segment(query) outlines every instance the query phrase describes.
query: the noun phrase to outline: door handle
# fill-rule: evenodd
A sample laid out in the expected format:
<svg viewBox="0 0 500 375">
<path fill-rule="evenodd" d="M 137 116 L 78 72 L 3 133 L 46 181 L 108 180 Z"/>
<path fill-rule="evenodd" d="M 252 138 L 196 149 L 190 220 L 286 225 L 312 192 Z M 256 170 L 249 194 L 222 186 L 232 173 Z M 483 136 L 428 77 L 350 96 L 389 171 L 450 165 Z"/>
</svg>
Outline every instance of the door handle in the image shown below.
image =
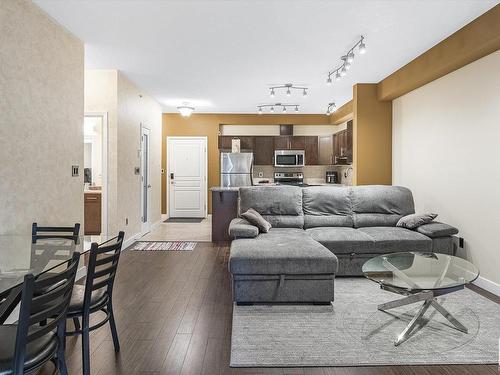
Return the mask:
<svg viewBox="0 0 500 375">
<path fill-rule="evenodd" d="M 173 180 L 174 178 L 174 173 L 170 173 L 170 179 Z"/>
<path fill-rule="evenodd" d="M 153 187 L 149 184 L 146 186 L 149 188 Z"/>
</svg>

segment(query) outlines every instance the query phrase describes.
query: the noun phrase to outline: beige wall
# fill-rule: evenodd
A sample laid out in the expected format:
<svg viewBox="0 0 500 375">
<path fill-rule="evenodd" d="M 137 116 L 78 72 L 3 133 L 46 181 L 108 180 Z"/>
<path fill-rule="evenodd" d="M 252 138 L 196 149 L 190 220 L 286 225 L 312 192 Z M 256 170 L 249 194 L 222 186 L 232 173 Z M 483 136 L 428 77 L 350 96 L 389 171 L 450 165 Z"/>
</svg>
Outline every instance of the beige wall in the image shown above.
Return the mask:
<svg viewBox="0 0 500 375">
<path fill-rule="evenodd" d="M 161 163 L 162 131 L 162 110 L 157 101 L 145 93 L 126 78 L 122 73 L 118 72 L 118 161 L 117 165 L 118 185 L 118 199 L 117 222 L 118 228 L 124 228 L 130 237 L 141 232 L 141 176 L 134 173 L 134 168 L 140 166 L 140 157 L 138 151 L 141 147 L 141 124 L 150 130 L 150 169 L 151 187 L 150 219 L 152 224 L 157 223 L 161 220 Z M 124 225 L 128 217 L 128 226 Z"/>
<path fill-rule="evenodd" d="M 393 183 L 410 187 L 413 191 L 418 212 L 435 212 L 439 214 L 438 219 L 456 226 L 465 240 L 466 257 L 479 267 L 482 278 L 479 282 L 483 287 L 500 292 L 500 254 L 498 242 L 498 231 L 500 227 L 500 195 L 498 187 L 500 183 L 500 159 L 498 146 L 500 139 L 500 50 L 403 96 L 393 101 Z"/>
<path fill-rule="evenodd" d="M 36 221 L 43 225 L 67 225 L 83 221 L 83 90 L 84 50 L 83 43 L 69 33 L 28 0 L 1 0 L 0 5 L 0 200 L 2 208 L 0 212 L 0 233 L 30 233 L 31 222 Z M 71 177 L 71 165 L 80 165 L 80 177 Z"/>
<path fill-rule="evenodd" d="M 151 196 L 150 217 L 153 224 L 161 221 L 161 131 L 162 111 L 160 105 L 150 96 L 137 87 L 120 72 L 116 70 L 85 70 L 85 112 L 108 112 L 108 226 L 110 235 L 124 229 L 126 240 L 141 233 L 141 187 L 140 175 L 134 174 L 134 168 L 140 166 L 140 158 L 139 151 L 141 147 L 140 137 L 141 123 L 151 131 L 150 157 L 151 179 Z"/>
</svg>

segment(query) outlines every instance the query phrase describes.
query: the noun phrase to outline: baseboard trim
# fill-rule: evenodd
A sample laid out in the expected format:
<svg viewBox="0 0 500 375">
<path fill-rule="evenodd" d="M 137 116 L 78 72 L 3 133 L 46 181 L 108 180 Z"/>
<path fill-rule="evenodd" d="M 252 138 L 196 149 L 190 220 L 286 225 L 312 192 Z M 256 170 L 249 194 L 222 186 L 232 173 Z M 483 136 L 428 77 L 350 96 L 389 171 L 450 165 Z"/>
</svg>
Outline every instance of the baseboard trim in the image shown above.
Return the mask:
<svg viewBox="0 0 500 375">
<path fill-rule="evenodd" d="M 77 281 L 85 277 L 87 273 L 87 267 L 85 266 L 83 266 L 77 270 L 76 278 L 76 282 Z"/>
<path fill-rule="evenodd" d="M 128 246 L 129 247 L 141 237 L 142 237 L 142 234 L 140 233 L 136 233 L 136 234 L 125 240 L 124 241 L 122 247 L 123 250 L 127 250 Z"/>
<path fill-rule="evenodd" d="M 494 282 L 483 277 L 479 276 L 473 283 L 475 285 L 487 291 L 496 295 L 496 296 L 500 296 L 500 284 Z"/>
</svg>

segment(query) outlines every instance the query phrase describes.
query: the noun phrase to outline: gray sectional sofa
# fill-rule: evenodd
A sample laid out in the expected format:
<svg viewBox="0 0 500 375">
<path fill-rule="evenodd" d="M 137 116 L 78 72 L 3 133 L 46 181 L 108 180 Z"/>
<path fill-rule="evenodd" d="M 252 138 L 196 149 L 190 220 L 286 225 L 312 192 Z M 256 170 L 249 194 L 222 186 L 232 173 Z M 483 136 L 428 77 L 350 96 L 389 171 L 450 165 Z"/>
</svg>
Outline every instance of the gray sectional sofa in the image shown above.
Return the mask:
<svg viewBox="0 0 500 375">
<path fill-rule="evenodd" d="M 421 226 L 414 231 L 395 226 L 400 218 L 415 212 L 412 194 L 409 189 L 397 186 L 368 186 L 346 187 L 319 186 L 301 188 L 290 186 L 240 187 L 240 213 L 252 207 L 273 225 L 269 233 L 260 233 L 257 227 L 240 218 L 234 219 L 228 228 L 232 239 L 229 264 L 232 280 L 234 300 L 239 303 L 279 302 L 328 303 L 334 299 L 334 276 L 362 276 L 361 267 L 366 260 L 379 254 L 406 251 L 430 251 L 451 254 L 454 248 L 452 235 L 459 233 L 457 229 L 446 224 L 435 222 Z"/>
</svg>

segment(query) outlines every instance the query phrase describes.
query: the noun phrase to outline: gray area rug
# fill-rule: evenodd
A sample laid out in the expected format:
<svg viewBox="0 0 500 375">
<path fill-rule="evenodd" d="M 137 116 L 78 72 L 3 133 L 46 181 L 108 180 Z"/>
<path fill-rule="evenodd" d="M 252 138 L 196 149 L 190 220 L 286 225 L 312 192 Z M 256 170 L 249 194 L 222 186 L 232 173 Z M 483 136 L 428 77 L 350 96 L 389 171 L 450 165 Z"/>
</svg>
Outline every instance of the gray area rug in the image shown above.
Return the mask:
<svg viewBox="0 0 500 375">
<path fill-rule="evenodd" d="M 427 324 L 414 332 L 412 337 L 396 348 L 393 343 L 396 337 L 406 326 L 420 307 L 419 303 L 382 312 L 377 310 L 377 304 L 400 298 L 401 296 L 381 290 L 377 284 L 364 278 L 336 278 L 334 306 L 288 305 L 274 305 L 234 306 L 233 316 L 230 366 L 236 367 L 362 366 L 369 365 L 450 364 L 498 364 L 500 329 L 500 306 L 472 291 L 467 289 L 439 297 L 438 301 L 469 329 L 468 335 L 453 328 L 447 320 L 431 307 L 426 314 Z"/>
</svg>

